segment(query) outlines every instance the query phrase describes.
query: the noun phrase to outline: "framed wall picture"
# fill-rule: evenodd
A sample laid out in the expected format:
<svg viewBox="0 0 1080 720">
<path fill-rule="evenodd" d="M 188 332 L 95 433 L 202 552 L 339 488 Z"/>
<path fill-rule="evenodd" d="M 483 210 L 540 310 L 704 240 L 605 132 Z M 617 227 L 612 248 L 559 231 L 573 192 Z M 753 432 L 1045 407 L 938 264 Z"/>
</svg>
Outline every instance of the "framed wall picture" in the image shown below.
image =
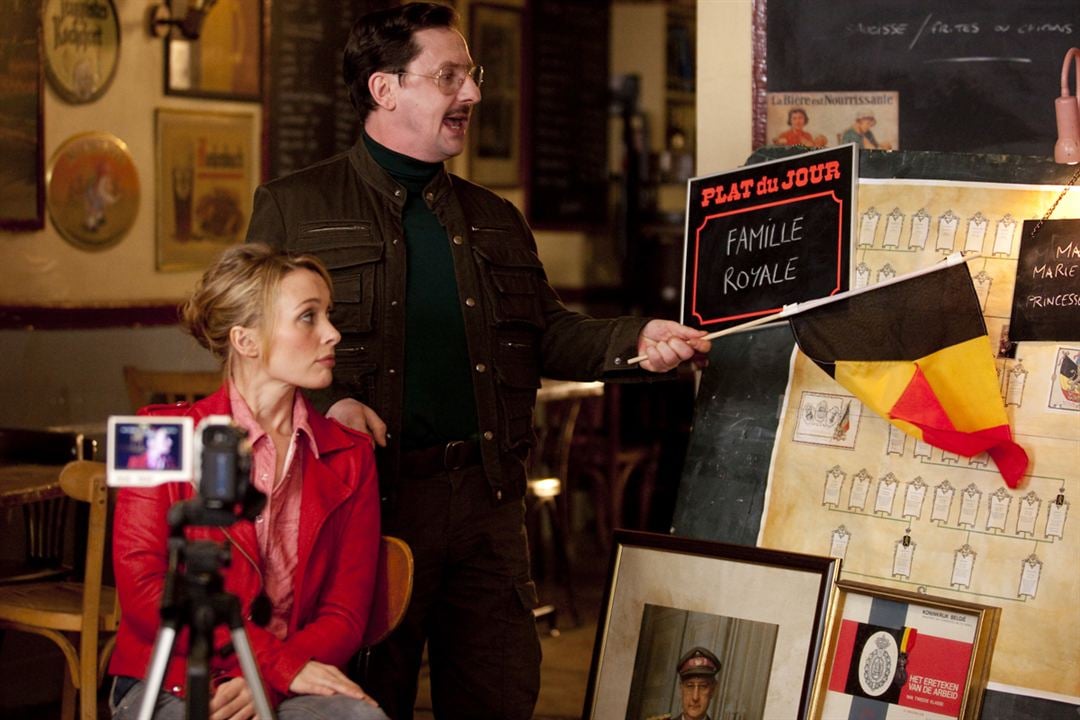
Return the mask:
<svg viewBox="0 0 1080 720">
<path fill-rule="evenodd" d="M 835 618 L 822 717 L 891 717 L 893 713 L 912 720 L 977 719 L 989 670 L 1000 612 L 999 608 L 847 581 L 839 581 Z"/>
<path fill-rule="evenodd" d="M 89 132 L 76 135 L 63 142 L 50 159 L 47 178 L 49 215 L 55 227 L 65 240 L 84 250 L 102 250 L 117 244 L 130 229 L 137 217 L 140 201 L 140 185 L 137 171 L 127 145 L 114 135 L 104 132 Z"/>
<path fill-rule="evenodd" d="M 167 94 L 235 100 L 257 101 L 260 97 L 261 78 L 262 16 L 263 3 L 250 0 L 217 0 L 205 16 L 198 39 L 190 40 L 183 38 L 178 29 L 172 28 L 165 42 L 165 89 Z M 183 18 L 190 0 L 173 0 L 172 11 L 174 17 Z"/>
<path fill-rule="evenodd" d="M 492 186 L 512 186 L 521 184 L 522 101 L 521 96 L 522 70 L 522 12 L 518 8 L 473 3 L 470 9 L 471 50 L 476 63 L 483 65 L 485 71 L 481 102 L 474 108 L 470 141 L 471 145 L 470 176 L 476 183 Z"/>
<path fill-rule="evenodd" d="M 118 65 L 120 49 L 120 26 L 113 0 L 95 0 L 91 2 L 71 2 L 67 0 L 44 0 L 41 6 L 41 24 L 46 73 L 55 91 L 66 102 L 80 104 L 95 101 L 103 95 L 114 78 Z"/>
<path fill-rule="evenodd" d="M 252 142 L 254 130 L 254 115 L 249 113 L 205 113 L 158 109 L 156 113 L 157 269 L 165 271 L 202 269 L 227 246 L 242 241 L 249 220 L 257 170 Z"/>
<path fill-rule="evenodd" d="M 9 9 L 5 22 L 6 32 L 0 33 L 0 54 L 5 82 L 0 83 L 0 155 L 4 158 L 0 176 L 0 229 L 15 231 L 40 230 L 44 224 L 44 167 L 43 98 L 44 94 L 38 6 L 34 3 L 19 3 Z"/>
<path fill-rule="evenodd" d="M 827 643 L 829 602 L 840 565 L 836 559 L 638 532 L 616 531 L 605 602 L 601 612 L 583 715 L 587 718 L 637 718 L 691 711 L 684 703 L 694 703 L 711 717 L 808 718 L 822 689 L 822 652 Z M 683 658 L 699 647 L 712 655 L 718 668 L 706 698 L 692 699 L 677 671 Z"/>
</svg>

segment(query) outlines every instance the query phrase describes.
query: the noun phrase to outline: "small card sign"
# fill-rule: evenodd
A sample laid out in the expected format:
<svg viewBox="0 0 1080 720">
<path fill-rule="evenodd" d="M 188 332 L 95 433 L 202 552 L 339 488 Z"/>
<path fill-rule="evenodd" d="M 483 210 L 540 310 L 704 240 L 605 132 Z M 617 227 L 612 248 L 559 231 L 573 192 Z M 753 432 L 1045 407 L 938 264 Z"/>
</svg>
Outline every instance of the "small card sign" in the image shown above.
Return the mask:
<svg viewBox="0 0 1080 720">
<path fill-rule="evenodd" d="M 852 144 L 691 179 L 688 184 L 687 227 L 685 242 L 681 320 L 686 325 L 715 331 L 782 310 L 784 305 L 825 297 L 848 289 L 850 239 L 856 206 L 857 148 Z"/>
<path fill-rule="evenodd" d="M 1008 333 L 1010 341 L 1080 341 L 1080 324 L 1076 321 L 1080 308 L 1080 219 L 1046 220 L 1033 239 L 1031 235 L 1038 221 L 1030 220 L 1024 221 L 1010 323 Z"/>
</svg>

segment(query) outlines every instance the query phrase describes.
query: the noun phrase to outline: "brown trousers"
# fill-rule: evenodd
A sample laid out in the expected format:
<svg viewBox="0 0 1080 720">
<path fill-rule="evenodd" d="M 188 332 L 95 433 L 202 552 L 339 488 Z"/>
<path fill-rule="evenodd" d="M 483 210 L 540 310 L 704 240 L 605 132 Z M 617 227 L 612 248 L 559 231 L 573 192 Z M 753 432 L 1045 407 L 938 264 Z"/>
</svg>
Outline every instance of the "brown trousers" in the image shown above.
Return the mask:
<svg viewBox="0 0 1080 720">
<path fill-rule="evenodd" d="M 412 719 L 424 643 L 428 645 L 433 710 L 436 718 L 482 720 L 526 720 L 531 717 L 539 691 L 541 653 L 532 610 L 537 605 L 536 588 L 530 577 L 529 555 L 524 525 L 524 505 L 521 500 L 495 504 L 481 467 L 475 466 L 422 478 L 401 478 L 393 509 L 383 519 L 383 532 L 404 539 L 413 550 L 415 565 L 413 595 L 406 617 L 390 638 L 373 651 L 365 687 L 393 720 Z"/>
</svg>

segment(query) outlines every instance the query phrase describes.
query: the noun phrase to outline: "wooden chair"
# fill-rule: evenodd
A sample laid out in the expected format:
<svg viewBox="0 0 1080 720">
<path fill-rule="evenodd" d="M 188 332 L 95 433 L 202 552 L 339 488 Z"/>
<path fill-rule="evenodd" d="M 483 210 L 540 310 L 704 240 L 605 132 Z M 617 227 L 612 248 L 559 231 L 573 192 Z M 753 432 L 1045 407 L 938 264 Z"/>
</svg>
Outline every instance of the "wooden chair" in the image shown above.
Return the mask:
<svg viewBox="0 0 1080 720">
<path fill-rule="evenodd" d="M 607 387 L 602 403 L 590 403 L 585 409 L 583 423 L 584 429 L 575 439 L 573 453 L 574 471 L 591 485 L 596 519 L 596 536 L 602 555 L 610 550 L 613 533 L 616 528 L 627 526 L 624 509 L 626 494 L 632 477 L 638 476 L 638 526 L 644 527 L 649 511 L 655 487 L 661 451 L 660 441 L 647 441 L 636 445 L 624 442 L 621 426 L 621 387 L 616 384 Z"/>
<path fill-rule="evenodd" d="M 61 718 L 71 720 L 75 717 L 75 692 L 79 694 L 80 720 L 95 720 L 97 716 L 97 695 L 114 642 L 119 619 L 119 608 L 114 588 L 102 586 L 102 577 L 107 528 L 108 497 L 104 462 L 76 461 L 66 465 L 60 473 L 60 482 L 65 494 L 74 500 L 89 504 L 89 525 L 86 540 L 85 574 L 83 583 L 55 582 L 0 586 L 0 628 L 42 635 L 58 645 L 66 659 Z M 103 634 L 112 634 L 102 645 Z"/>
<path fill-rule="evenodd" d="M 123 371 L 132 410 L 136 411 L 143 406 L 154 403 L 165 403 L 169 404 L 182 401 L 192 402 L 212 394 L 222 385 L 222 373 L 217 371 L 156 371 L 144 370 L 131 366 L 124 366 Z"/>
<path fill-rule="evenodd" d="M 57 578 L 70 573 L 74 569 L 64 561 L 64 540 L 71 514 L 71 503 L 66 495 L 31 498 L 23 502 L 20 508 L 23 519 L 24 553 L 21 559 L 0 559 L 0 584 L 38 581 Z M 78 433 L 16 428 L 0 428 L 0 465 L 56 465 L 57 469 L 74 460 L 93 458 L 95 453 L 94 441 Z"/>
<path fill-rule="evenodd" d="M 413 555 L 407 543 L 398 538 L 384 535 L 381 539 L 373 601 L 362 643 L 362 648 L 356 659 L 356 674 L 362 685 L 366 677 L 373 647 L 387 638 L 405 616 L 412 595 L 414 566 Z"/>
<path fill-rule="evenodd" d="M 583 402 L 589 398 L 599 398 L 604 392 L 601 383 L 583 383 L 547 380 L 538 395 L 538 404 L 536 429 L 537 443 L 530 457 L 526 488 L 527 524 L 536 577 L 545 575 L 547 549 L 542 541 L 544 534 L 538 523 L 545 518 L 550 528 L 551 547 L 557 579 L 565 588 L 566 605 L 575 628 L 579 623 L 572 577 L 569 498 L 569 468 L 572 445 Z M 548 621 L 550 635 L 558 635 L 557 619 L 559 610 L 553 603 L 543 603 L 534 610 L 534 617 Z"/>
</svg>

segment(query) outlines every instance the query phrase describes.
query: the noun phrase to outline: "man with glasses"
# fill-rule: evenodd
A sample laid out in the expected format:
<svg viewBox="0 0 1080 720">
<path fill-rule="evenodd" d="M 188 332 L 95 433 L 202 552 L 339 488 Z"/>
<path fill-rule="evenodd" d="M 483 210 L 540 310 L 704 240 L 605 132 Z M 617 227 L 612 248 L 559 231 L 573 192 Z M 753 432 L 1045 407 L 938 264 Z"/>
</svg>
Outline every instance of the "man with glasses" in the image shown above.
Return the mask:
<svg viewBox="0 0 1080 720">
<path fill-rule="evenodd" d="M 350 151 L 258 188 L 248 238 L 319 255 L 333 274 L 334 324 L 342 334 L 332 386 L 317 400 L 332 418 L 370 433 L 378 448 L 384 532 L 406 539 L 415 554 L 414 586 L 408 614 L 390 639 L 375 650 L 364 686 L 393 719 L 411 718 L 423 648 L 427 642 L 435 715 L 448 718 L 530 718 L 538 692 L 540 652 L 532 611 L 537 604 L 523 525 L 526 459 L 533 441 L 532 413 L 541 374 L 567 379 L 632 378 L 669 370 L 710 348 L 702 333 L 670 321 L 635 318 L 597 320 L 566 310 L 548 283 L 527 223 L 508 201 L 445 170 L 442 163 L 465 150 L 466 132 L 480 93 L 485 71 L 472 60 L 452 7 L 428 3 L 413 3 L 369 14 L 354 24 L 344 54 L 344 79 L 363 126 L 363 135 Z M 637 368 L 626 361 L 639 353 L 649 357 Z"/>
<path fill-rule="evenodd" d="M 681 703 L 681 713 L 677 715 L 667 714 L 651 716 L 646 720 L 710 720 L 708 710 L 717 686 L 717 676 L 721 668 L 721 663 L 714 653 L 701 646 L 696 646 L 685 652 L 676 665 L 676 671 L 679 677 L 679 684 Z"/>
</svg>

